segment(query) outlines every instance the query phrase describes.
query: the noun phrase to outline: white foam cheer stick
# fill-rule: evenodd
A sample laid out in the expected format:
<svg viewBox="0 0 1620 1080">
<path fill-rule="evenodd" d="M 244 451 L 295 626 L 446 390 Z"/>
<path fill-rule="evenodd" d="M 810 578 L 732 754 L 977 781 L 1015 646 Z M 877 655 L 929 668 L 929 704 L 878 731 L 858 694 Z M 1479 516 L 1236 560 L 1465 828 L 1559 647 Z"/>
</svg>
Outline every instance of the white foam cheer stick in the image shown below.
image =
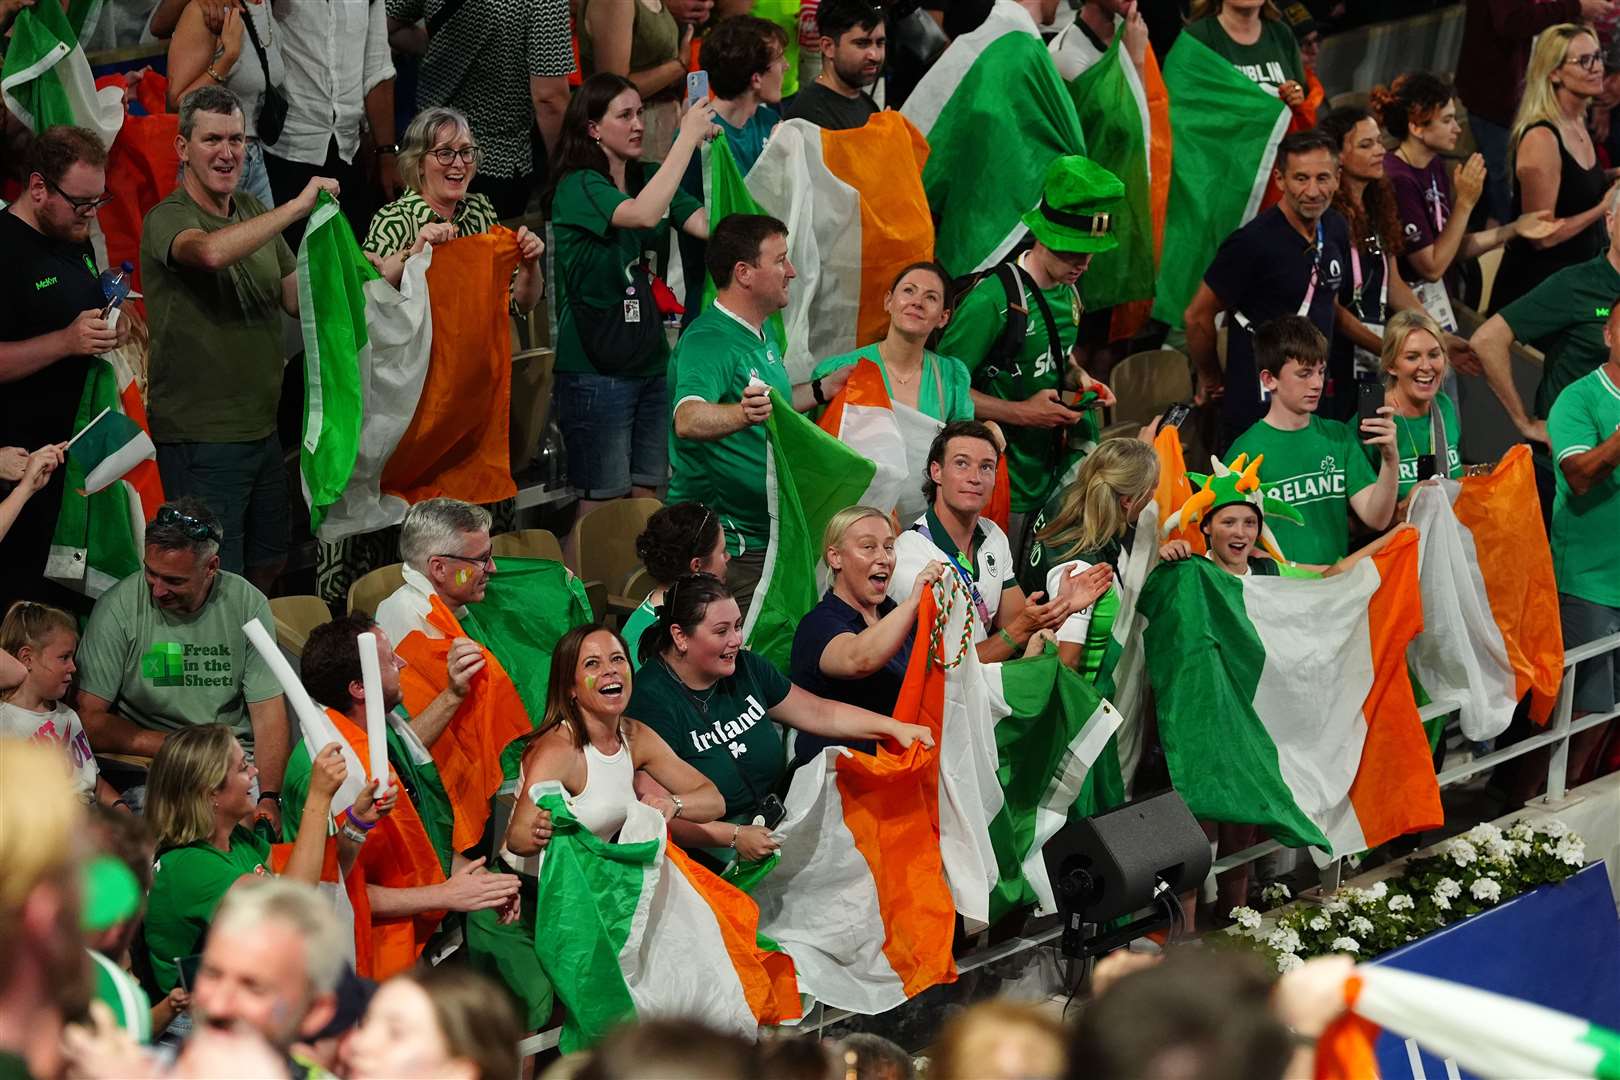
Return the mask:
<svg viewBox="0 0 1620 1080">
<path fill-rule="evenodd" d="M 366 725 L 369 756 L 369 773 L 376 793 L 380 794 L 389 783 L 387 752 L 385 711 L 382 693 L 377 637 L 372 631 L 357 635 L 357 641 L 365 698 Z"/>
<path fill-rule="evenodd" d="M 349 766 L 349 775 L 333 798 L 333 806 L 347 806 L 352 804 L 364 781 L 360 775 L 358 759 L 321 708 L 311 699 L 271 636 L 257 619 L 243 624 L 244 633 L 274 674 L 298 720 L 311 760 L 328 744 L 335 742 L 344 748 L 346 762 Z"/>
</svg>

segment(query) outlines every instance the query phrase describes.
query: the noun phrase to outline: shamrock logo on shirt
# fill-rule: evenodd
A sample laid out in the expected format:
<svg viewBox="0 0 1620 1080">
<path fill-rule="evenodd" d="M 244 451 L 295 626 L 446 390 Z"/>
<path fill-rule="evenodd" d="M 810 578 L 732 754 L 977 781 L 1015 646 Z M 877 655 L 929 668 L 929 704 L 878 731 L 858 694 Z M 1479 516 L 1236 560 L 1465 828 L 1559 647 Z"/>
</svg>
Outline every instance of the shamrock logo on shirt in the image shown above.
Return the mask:
<svg viewBox="0 0 1620 1080">
<path fill-rule="evenodd" d="M 1327 455 L 1320 461 L 1319 468 L 1322 473 L 1331 473 L 1336 471 L 1336 461 L 1334 455 Z"/>
<path fill-rule="evenodd" d="M 728 748 L 734 759 L 738 758 L 748 751 L 745 744 L 734 741 L 728 744 Z"/>
</svg>

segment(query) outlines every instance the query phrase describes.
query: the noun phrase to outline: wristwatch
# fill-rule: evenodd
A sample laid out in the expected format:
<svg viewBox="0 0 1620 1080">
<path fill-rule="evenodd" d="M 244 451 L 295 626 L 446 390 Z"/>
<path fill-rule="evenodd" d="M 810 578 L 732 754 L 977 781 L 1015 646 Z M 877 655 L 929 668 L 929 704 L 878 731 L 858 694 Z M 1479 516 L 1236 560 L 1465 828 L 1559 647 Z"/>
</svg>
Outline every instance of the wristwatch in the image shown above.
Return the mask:
<svg viewBox="0 0 1620 1080">
<path fill-rule="evenodd" d="M 279 807 L 281 804 L 281 793 L 278 791 L 261 791 L 259 799 L 260 802 L 268 800 L 274 803 Z"/>
<path fill-rule="evenodd" d="M 391 144 L 383 145 L 376 147 L 375 152 L 377 156 L 388 155 L 392 155 L 397 156 L 399 152 L 398 144 L 392 143 Z"/>
<path fill-rule="evenodd" d="M 826 405 L 828 401 L 824 394 L 822 387 L 820 378 L 813 378 L 810 383 L 814 401 L 819 405 Z"/>
</svg>

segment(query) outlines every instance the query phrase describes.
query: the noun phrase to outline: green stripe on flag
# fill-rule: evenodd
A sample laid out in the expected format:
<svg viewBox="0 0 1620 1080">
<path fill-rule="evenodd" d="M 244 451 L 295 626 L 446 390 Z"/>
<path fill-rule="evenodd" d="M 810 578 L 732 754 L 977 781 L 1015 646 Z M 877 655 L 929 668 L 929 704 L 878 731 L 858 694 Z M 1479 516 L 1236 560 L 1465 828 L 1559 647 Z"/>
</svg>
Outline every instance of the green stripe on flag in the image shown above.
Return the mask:
<svg viewBox="0 0 1620 1080">
<path fill-rule="evenodd" d="M 538 726 L 545 714 L 546 694 L 551 672 L 551 658 L 557 642 L 570 629 L 594 621 L 583 583 L 562 564 L 549 560 L 501 556 L 496 561 L 497 571 L 489 577 L 484 599 L 469 605 L 461 622 L 468 634 L 493 653 L 510 676 L 533 724 Z"/>
<path fill-rule="evenodd" d="M 1597 1048 L 1600 1052 L 1601 1056 L 1595 1067 L 1593 1075 L 1600 1080 L 1620 1080 L 1620 1032 L 1593 1025 L 1580 1040 Z"/>
<path fill-rule="evenodd" d="M 95 598 L 118 581 L 142 569 L 141 553 L 137 545 L 135 520 L 141 509 L 128 485 L 116 482 L 93 494 L 84 495 L 86 472 L 83 458 L 70 451 L 65 467 L 65 488 L 48 559 L 46 576 Z M 73 426 L 80 431 L 106 409 L 121 416 L 117 373 L 110 362 L 95 359 L 90 366 Z"/>
<path fill-rule="evenodd" d="M 733 214 L 768 215 L 767 211 L 755 200 L 748 188 L 726 138 L 717 138 L 708 144 L 704 152 L 704 178 L 705 200 L 711 230 L 724 218 Z M 767 317 L 763 328 L 774 337 L 780 351 L 785 355 L 788 346 L 783 314 L 778 310 Z M 705 273 L 700 309 L 706 309 L 715 297 L 717 291 L 712 277 Z"/>
<path fill-rule="evenodd" d="M 124 111 L 120 93 L 114 90 L 98 95 L 88 60 L 79 44 L 79 31 L 97 6 L 97 0 L 73 0 L 65 13 L 58 2 L 41 2 L 18 11 L 0 72 L 0 84 L 6 105 L 28 129 L 37 132 L 54 125 L 73 125 L 89 128 L 109 147 L 122 123 Z"/>
<path fill-rule="evenodd" d="M 361 372 L 370 366 L 361 359 L 370 350 L 364 286 L 380 276 L 366 259 L 336 201 L 322 191 L 310 219 L 298 255 L 298 286 L 305 355 L 306 410 L 300 456 L 304 492 L 310 511 L 312 532 L 318 530 L 329 508 L 343 497 L 357 460 L 365 411 Z"/>
<path fill-rule="evenodd" d="M 1154 317 L 1179 329 L 1184 313 L 1220 243 L 1255 214 L 1269 177 L 1275 144 L 1282 138 L 1290 114 L 1280 101 L 1240 74 L 1229 61 L 1187 33 L 1179 36 L 1165 63 L 1164 78 L 1170 98 L 1170 118 L 1174 154 L 1163 250 L 1176 253 L 1160 266 Z"/>
<path fill-rule="evenodd" d="M 613 1027 L 636 1017 L 636 1008 L 621 967 L 621 953 L 639 921 L 644 925 L 659 871 L 662 840 L 654 839 L 628 845 L 601 842 L 576 820 L 559 795 L 545 795 L 539 803 L 552 814 L 553 835 L 544 853 L 537 885 L 535 950 L 565 1007 L 560 1047 L 564 1054 L 589 1047 Z"/>
<path fill-rule="evenodd" d="M 1259 635 L 1246 613 L 1242 582 L 1203 558 L 1161 565 L 1147 578 L 1138 607 L 1146 622 L 1144 640 L 1147 668 L 1157 696 L 1159 731 L 1174 785 L 1195 816 L 1212 820 L 1263 825 L 1283 845 L 1332 848 L 1322 830 L 1300 809 L 1281 772 L 1278 749 L 1252 705 L 1267 657 Z"/>
<path fill-rule="evenodd" d="M 1089 157 L 1115 174 L 1123 183 L 1127 197 L 1113 219 L 1119 248 L 1095 256 L 1080 284 L 1083 299 L 1089 311 L 1153 297 L 1156 269 L 1147 151 L 1150 133 L 1145 130 L 1146 104 L 1139 78 L 1122 47 L 1124 34 L 1116 34 L 1114 42 L 1100 60 L 1067 84 L 1081 129 L 1085 134 Z"/>
<path fill-rule="evenodd" d="M 795 411 L 790 402 L 772 390 L 772 411 L 765 424 L 768 439 L 766 491 L 771 533 L 764 566 L 743 632 L 749 648 L 787 671 L 796 625 L 820 599 L 817 587 L 821 536 L 829 519 L 839 511 L 862 501 L 876 472 L 875 464 Z"/>
<path fill-rule="evenodd" d="M 69 450 L 69 456 L 78 460 L 85 472 L 84 490 L 92 493 L 103 489 L 124 475 L 139 462 L 155 456 L 155 449 L 150 439 L 137 423 L 127 415 L 114 408 L 103 413 L 75 437 Z"/>
</svg>

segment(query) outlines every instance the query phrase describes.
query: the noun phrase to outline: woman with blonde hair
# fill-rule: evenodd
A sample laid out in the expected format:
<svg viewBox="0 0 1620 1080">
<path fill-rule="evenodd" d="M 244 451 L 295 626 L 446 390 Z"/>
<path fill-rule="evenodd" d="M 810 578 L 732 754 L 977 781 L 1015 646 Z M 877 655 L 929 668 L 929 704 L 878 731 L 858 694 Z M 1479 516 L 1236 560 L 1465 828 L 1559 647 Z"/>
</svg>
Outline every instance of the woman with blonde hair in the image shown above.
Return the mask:
<svg viewBox="0 0 1620 1080">
<path fill-rule="evenodd" d="M 1491 297 L 1491 308 L 1498 311 L 1558 270 L 1599 256 L 1606 246 L 1603 217 L 1610 174 L 1602 167 L 1585 124 L 1588 107 L 1604 88 L 1603 52 L 1594 30 L 1578 23 L 1564 23 L 1544 29 L 1535 39 L 1508 148 L 1514 191 L 1510 217 L 1550 209 L 1560 225 L 1546 236 L 1508 241 Z"/>
<path fill-rule="evenodd" d="M 1439 324 L 1423 310 L 1397 312 L 1385 326 L 1381 352 L 1381 368 L 1394 414 L 1397 450 L 1400 456 L 1398 486 L 1398 516 L 1403 517 L 1414 485 L 1436 476 L 1461 477 L 1463 470 L 1459 452 L 1460 428 L 1454 402 L 1441 388 L 1447 372 L 1447 354 Z"/>
<path fill-rule="evenodd" d="M 896 534 L 889 515 L 871 506 L 851 506 L 833 515 L 824 531 L 822 550 L 831 582 L 821 601 L 798 623 L 791 653 L 789 677 L 794 684 L 823 697 L 860 707 L 882 715 L 891 715 L 909 664 L 919 605 L 926 590 L 940 580 L 946 569 L 943 563 L 931 560 L 920 570 L 902 603 L 888 596 L 890 579 L 894 571 Z M 839 740 L 802 731 L 795 738 L 794 766 L 810 760 Z M 862 740 L 846 744 L 852 749 L 874 754 L 875 740 Z"/>
<path fill-rule="evenodd" d="M 1152 446 L 1136 438 L 1105 439 L 1085 458 L 1073 483 L 1053 497 L 1034 524 L 1033 541 L 1019 574 L 1026 591 L 1042 590 L 1056 596 L 1066 576 L 1084 577 L 1074 612 L 1056 632 L 1059 653 L 1063 661 L 1094 683 L 1112 679 L 1111 662 L 1106 658 L 1120 601 L 1116 578 L 1139 515 L 1152 498 L 1159 476 L 1159 461 Z"/>
<path fill-rule="evenodd" d="M 227 725 L 209 724 L 183 728 L 166 738 L 149 771 L 144 814 L 158 851 L 145 925 L 145 937 L 155 980 L 166 994 L 180 979 L 182 962 L 199 954 L 215 911 L 228 890 L 242 877 L 274 875 L 271 847 L 275 842 L 267 823 L 249 829 L 241 823 L 256 812 L 258 772 Z M 298 834 L 281 874 L 314 885 L 321 880 L 331 801 L 348 773 L 339 744 L 333 741 L 316 755 Z M 367 833 L 392 807 L 396 793 L 389 788 L 374 802 L 372 785 L 366 784 L 352 806 L 338 814 L 340 865 L 349 868 Z"/>
<path fill-rule="evenodd" d="M 973 1005 L 946 1025 L 929 1058 L 928 1080 L 1055 1080 L 1064 1072 L 1067 1039 L 1065 1026 L 1046 1012 L 1030 1004 L 1004 1000 L 992 1000 Z"/>
</svg>

